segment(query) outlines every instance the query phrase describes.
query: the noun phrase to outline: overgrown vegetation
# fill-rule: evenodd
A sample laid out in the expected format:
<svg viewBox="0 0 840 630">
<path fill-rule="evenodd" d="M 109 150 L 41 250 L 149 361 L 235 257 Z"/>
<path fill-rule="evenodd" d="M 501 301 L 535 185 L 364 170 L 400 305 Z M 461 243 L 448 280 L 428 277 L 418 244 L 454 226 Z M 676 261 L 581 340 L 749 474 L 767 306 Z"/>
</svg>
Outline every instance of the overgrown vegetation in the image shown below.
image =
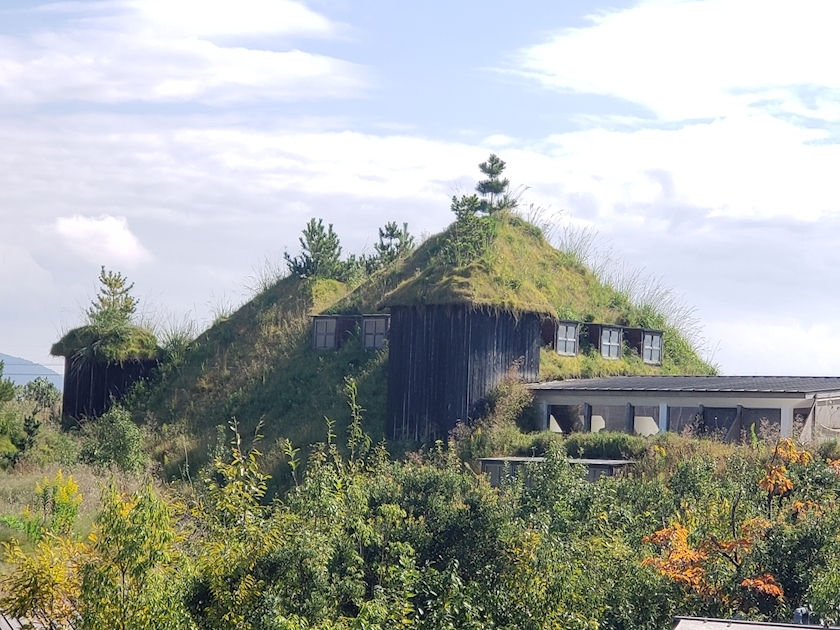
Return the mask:
<svg viewBox="0 0 840 630">
<path fill-rule="evenodd" d="M 508 479 L 498 491 L 463 463 L 453 448 L 441 444 L 397 462 L 365 434 L 355 386 L 351 380 L 345 385 L 351 417 L 345 448 L 339 449 L 333 429 L 312 451 L 307 466 L 277 501 L 267 501 L 269 476 L 262 467 L 264 455 L 235 431 L 230 450 L 217 452 L 213 461 L 190 483 L 182 483 L 163 495 L 147 486 L 125 493 L 106 485 L 91 539 L 79 539 L 66 526 L 79 499 L 65 476 L 45 481 L 38 493 L 61 498 L 38 519 L 39 540 L 30 553 L 14 542 L 5 547 L 12 571 L 2 578 L 0 606 L 15 616 L 46 612 L 60 629 L 72 621 L 77 627 L 299 629 L 378 628 L 562 628 L 667 629 L 674 615 L 784 619 L 806 601 L 825 622 L 838 619 L 838 508 L 834 499 L 840 487 L 840 460 L 827 459 L 786 439 L 739 446 L 666 434 L 650 439 L 611 434 L 574 436 L 548 446 L 545 463 L 530 466 L 526 478 Z M 634 457 L 638 462 L 629 475 L 588 483 L 580 468 L 569 464 L 565 454 Z M 514 421 L 522 407 L 514 383 L 507 384 L 489 414 L 502 423 Z"/>
<path fill-rule="evenodd" d="M 20 387 L 16 387 L 9 382 L 11 396 L 5 396 L 6 400 L 0 403 L 0 469 L 7 469 L 19 465 L 41 465 L 55 461 L 66 462 L 75 460 L 75 447 L 71 438 L 62 432 L 59 425 L 60 401 L 60 394 L 55 386 L 44 377 L 40 377 Z"/>
</svg>

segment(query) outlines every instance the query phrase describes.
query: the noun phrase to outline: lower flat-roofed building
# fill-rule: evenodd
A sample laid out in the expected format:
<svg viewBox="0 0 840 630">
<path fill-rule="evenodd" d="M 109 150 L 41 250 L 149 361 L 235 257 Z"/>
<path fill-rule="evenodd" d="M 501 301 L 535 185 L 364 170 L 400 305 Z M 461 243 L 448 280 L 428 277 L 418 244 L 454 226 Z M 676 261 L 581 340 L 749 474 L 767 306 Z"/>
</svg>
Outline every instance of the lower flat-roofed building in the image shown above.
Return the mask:
<svg viewBox="0 0 840 630">
<path fill-rule="evenodd" d="M 529 385 L 546 429 L 564 433 L 577 431 L 598 432 L 603 430 L 648 435 L 666 431 L 696 435 L 715 435 L 730 441 L 764 433 L 796 438 L 804 442 L 840 437 L 840 377 L 712 376 L 656 376 L 612 377 L 548 382 Z"/>
</svg>

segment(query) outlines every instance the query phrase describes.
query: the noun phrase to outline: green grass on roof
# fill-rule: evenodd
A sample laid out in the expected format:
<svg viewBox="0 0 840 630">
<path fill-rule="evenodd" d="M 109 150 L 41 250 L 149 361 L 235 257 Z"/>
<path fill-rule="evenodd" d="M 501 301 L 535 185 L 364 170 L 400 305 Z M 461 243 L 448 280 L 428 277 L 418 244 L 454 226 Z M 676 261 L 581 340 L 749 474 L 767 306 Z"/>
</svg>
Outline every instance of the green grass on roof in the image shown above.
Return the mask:
<svg viewBox="0 0 840 630">
<path fill-rule="evenodd" d="M 53 345 L 50 352 L 54 356 L 72 357 L 85 356 L 96 361 L 105 362 L 122 362 L 132 360 L 146 360 L 159 358 L 160 350 L 155 335 L 148 329 L 127 323 L 105 327 L 90 325 L 82 326 L 71 330 Z"/>
<path fill-rule="evenodd" d="M 440 252 L 453 227 L 430 239 L 406 262 L 406 268 L 417 271 L 381 301 L 383 307 L 418 305 L 462 305 L 511 311 L 515 313 L 534 313 L 564 319 L 621 324 L 628 324 L 629 304 L 626 298 L 600 282 L 594 274 L 574 258 L 555 249 L 544 237 L 539 229 L 514 215 L 503 213 L 488 219 L 494 222 L 494 237 L 482 255 L 467 265 L 458 268 L 446 263 Z"/>
</svg>

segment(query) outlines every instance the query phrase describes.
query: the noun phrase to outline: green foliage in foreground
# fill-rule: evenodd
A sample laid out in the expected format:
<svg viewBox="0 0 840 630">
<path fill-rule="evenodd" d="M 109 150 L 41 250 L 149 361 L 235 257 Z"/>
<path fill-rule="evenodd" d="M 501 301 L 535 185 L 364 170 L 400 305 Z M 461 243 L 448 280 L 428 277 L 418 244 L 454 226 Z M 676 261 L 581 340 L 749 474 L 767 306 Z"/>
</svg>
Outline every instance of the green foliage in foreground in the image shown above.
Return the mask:
<svg viewBox="0 0 840 630">
<path fill-rule="evenodd" d="M 827 621 L 840 616 L 837 599 L 840 511 L 835 501 L 840 485 L 840 463 L 784 440 L 741 447 L 669 436 L 626 443 L 640 458 L 633 475 L 589 483 L 556 447 L 525 475 L 495 490 L 460 461 L 452 448 L 440 444 L 405 461 L 393 461 L 381 446 L 373 447 L 363 430 L 353 382 L 349 383 L 352 419 L 344 457 L 330 428 L 327 441 L 313 449 L 308 467 L 292 488 L 272 502 L 267 500 L 267 475 L 260 470 L 261 453 L 245 446 L 237 432 L 228 455 L 220 454 L 195 483 L 174 488 L 167 499 L 146 488 L 129 495 L 107 487 L 93 537 L 86 542 L 48 530 L 30 555 L 14 544 L 7 547 L 7 559 L 15 569 L 2 580 L 0 607 L 19 615 L 41 610 L 82 627 L 222 629 L 455 628 L 544 629 L 666 629 L 675 615 L 789 619 L 792 609 L 807 601 Z M 608 435 L 580 445 L 607 448 L 619 444 Z"/>
<path fill-rule="evenodd" d="M 112 465 L 124 472 L 140 472 L 148 463 L 148 458 L 143 449 L 143 435 L 141 429 L 132 421 L 130 413 L 119 405 L 114 405 L 102 416 L 85 424 L 80 459 L 87 463 L 106 468 Z"/>
<path fill-rule="evenodd" d="M 10 401 L 14 398 L 15 390 L 14 384 L 11 380 L 3 378 L 4 363 L 0 359 L 0 404 Z"/>
</svg>

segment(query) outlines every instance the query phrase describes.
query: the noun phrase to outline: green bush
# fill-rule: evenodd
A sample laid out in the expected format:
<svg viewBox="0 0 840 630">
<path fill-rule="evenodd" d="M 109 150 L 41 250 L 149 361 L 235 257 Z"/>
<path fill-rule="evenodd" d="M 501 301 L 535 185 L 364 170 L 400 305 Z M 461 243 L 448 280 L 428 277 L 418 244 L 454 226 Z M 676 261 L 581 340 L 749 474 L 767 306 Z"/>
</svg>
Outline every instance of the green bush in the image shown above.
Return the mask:
<svg viewBox="0 0 840 630">
<path fill-rule="evenodd" d="M 563 445 L 569 457 L 616 459 L 636 459 L 641 457 L 647 449 L 648 441 L 643 437 L 620 433 L 602 432 L 595 433 L 573 433 L 564 440 Z"/>
<path fill-rule="evenodd" d="M 139 472 L 148 464 L 148 458 L 143 450 L 143 434 L 140 428 L 132 421 L 130 413 L 119 405 L 114 405 L 111 409 L 98 419 L 85 424 L 83 443 L 80 456 L 83 461 L 99 466 L 108 467 L 112 465 L 125 472 Z"/>
</svg>

